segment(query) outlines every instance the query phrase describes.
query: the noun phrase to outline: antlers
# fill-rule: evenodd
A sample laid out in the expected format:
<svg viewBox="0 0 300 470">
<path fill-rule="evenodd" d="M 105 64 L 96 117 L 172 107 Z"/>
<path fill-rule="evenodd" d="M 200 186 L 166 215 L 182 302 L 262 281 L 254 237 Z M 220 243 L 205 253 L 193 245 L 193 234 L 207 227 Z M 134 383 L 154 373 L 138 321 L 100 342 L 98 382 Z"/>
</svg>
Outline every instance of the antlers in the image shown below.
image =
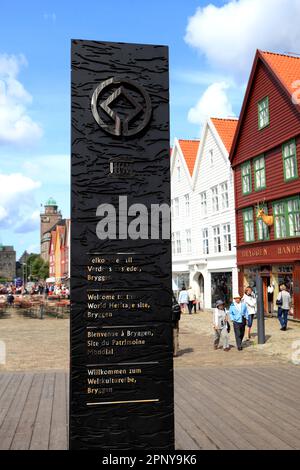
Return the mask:
<svg viewBox="0 0 300 470">
<path fill-rule="evenodd" d="M 262 209 L 265 204 L 266 197 L 265 199 L 264 197 L 263 201 L 257 201 L 256 207 L 258 211 L 259 210 Z"/>
</svg>

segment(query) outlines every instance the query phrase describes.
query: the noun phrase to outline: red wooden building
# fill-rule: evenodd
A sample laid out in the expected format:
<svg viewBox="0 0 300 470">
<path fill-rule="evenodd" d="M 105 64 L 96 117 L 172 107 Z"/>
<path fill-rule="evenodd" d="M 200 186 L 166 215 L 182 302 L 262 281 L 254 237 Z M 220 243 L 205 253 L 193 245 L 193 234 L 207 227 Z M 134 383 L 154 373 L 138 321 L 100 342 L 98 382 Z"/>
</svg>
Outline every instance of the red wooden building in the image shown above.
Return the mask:
<svg viewBox="0 0 300 470">
<path fill-rule="evenodd" d="M 237 232 L 237 262 L 239 270 L 239 287 L 241 292 L 246 285 L 255 285 L 255 272 L 260 271 L 264 281 L 265 311 L 268 309 L 267 288 L 269 284 L 274 284 L 273 310 L 276 310 L 276 299 L 280 283 L 285 283 L 293 296 L 293 307 L 292 312 L 295 318 L 300 319 L 300 135 L 300 92 L 300 58 L 292 56 L 257 51 L 254 61 L 230 155 L 235 181 L 236 222 Z M 262 219 L 257 217 L 258 207 L 264 209 L 264 214 L 272 217 Z"/>
</svg>

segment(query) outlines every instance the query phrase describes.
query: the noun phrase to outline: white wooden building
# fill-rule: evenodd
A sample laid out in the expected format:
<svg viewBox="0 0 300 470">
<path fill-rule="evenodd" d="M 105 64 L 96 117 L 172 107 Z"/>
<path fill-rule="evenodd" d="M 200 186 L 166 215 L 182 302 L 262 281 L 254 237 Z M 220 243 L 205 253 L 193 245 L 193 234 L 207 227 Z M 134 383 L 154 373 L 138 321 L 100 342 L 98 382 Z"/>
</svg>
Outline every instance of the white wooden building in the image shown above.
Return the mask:
<svg viewBox="0 0 300 470">
<path fill-rule="evenodd" d="M 173 288 L 181 289 L 184 280 L 186 287 L 192 286 L 202 308 L 212 308 L 219 297 L 229 303 L 233 290 L 237 290 L 238 284 L 238 277 L 236 263 L 236 243 L 233 177 L 229 159 L 229 153 L 237 123 L 237 119 L 222 119 L 212 118 L 207 121 L 203 128 L 201 139 L 196 156 L 192 165 L 190 160 L 186 161 L 185 154 L 181 149 L 182 141 L 175 141 L 172 153 L 171 168 L 173 218 L 172 229 L 173 261 Z M 187 211 L 187 194 L 189 202 L 189 208 Z"/>
<path fill-rule="evenodd" d="M 192 200 L 193 196 L 192 183 L 192 176 L 200 142 L 199 140 L 179 140 L 175 139 L 171 154 L 171 192 L 172 214 L 172 249 L 173 263 L 172 267 L 173 275 L 173 291 L 178 292 L 184 284 L 187 288 L 190 281 L 190 270 L 189 265 L 192 254 L 193 243 L 192 240 Z"/>
</svg>

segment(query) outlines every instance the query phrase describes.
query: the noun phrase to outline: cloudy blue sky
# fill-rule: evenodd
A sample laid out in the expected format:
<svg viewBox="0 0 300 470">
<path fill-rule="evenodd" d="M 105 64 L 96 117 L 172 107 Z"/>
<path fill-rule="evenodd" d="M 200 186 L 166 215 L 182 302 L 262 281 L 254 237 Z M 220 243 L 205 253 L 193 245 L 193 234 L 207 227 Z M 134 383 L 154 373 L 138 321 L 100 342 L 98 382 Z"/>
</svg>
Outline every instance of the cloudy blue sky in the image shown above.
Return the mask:
<svg viewBox="0 0 300 470">
<path fill-rule="evenodd" d="M 1 0 L 0 35 L 0 243 L 15 245 L 19 256 L 26 249 L 30 251 L 39 249 L 39 217 L 40 207 L 50 195 L 56 198 L 64 216 L 69 216 L 69 167 L 70 133 L 69 129 L 70 47 L 71 38 L 164 44 L 170 46 L 171 137 L 190 138 L 199 137 L 206 116 L 238 116 L 251 65 L 256 48 L 281 52 L 300 52 L 300 4 L 299 0 L 234 0 L 230 1 L 182 0 L 115 0 L 110 2 L 102 0 L 69 1 Z"/>
</svg>

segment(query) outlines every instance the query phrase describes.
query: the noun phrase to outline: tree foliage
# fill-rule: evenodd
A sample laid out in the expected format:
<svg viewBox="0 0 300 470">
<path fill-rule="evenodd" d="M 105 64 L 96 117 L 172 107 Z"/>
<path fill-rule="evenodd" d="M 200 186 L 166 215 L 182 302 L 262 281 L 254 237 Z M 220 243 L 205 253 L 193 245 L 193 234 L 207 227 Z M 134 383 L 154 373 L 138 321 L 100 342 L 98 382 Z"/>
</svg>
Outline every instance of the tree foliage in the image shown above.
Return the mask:
<svg viewBox="0 0 300 470">
<path fill-rule="evenodd" d="M 45 280 L 49 275 L 49 263 L 44 261 L 42 257 L 40 255 L 36 254 L 31 254 L 28 258 L 26 264 L 26 268 L 27 276 L 28 280 L 33 281 Z"/>
</svg>

